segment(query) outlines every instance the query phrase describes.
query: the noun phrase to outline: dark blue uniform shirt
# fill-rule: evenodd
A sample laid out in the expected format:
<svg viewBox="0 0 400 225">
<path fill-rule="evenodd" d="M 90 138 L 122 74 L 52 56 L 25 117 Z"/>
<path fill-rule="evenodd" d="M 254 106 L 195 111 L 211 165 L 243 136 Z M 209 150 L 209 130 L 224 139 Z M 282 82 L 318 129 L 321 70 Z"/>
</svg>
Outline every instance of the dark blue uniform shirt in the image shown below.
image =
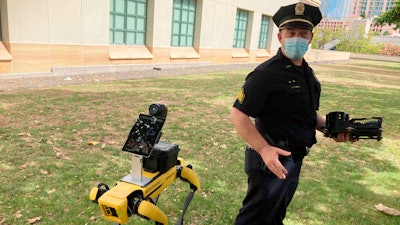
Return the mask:
<svg viewBox="0 0 400 225">
<path fill-rule="evenodd" d="M 242 88 L 233 106 L 251 117 L 255 118 L 256 126 L 260 133 L 269 135 L 275 140 L 286 140 L 292 148 L 304 146 L 310 147 L 316 143 L 315 130 L 317 122 L 316 111 L 319 107 L 319 101 L 321 89 L 321 85 L 315 76 L 313 71 L 303 59 L 302 66 L 296 66 L 291 63 L 289 59 L 285 57 L 279 48 L 278 53 L 269 60 L 261 64 L 253 71 L 248 75 Z"/>
</svg>

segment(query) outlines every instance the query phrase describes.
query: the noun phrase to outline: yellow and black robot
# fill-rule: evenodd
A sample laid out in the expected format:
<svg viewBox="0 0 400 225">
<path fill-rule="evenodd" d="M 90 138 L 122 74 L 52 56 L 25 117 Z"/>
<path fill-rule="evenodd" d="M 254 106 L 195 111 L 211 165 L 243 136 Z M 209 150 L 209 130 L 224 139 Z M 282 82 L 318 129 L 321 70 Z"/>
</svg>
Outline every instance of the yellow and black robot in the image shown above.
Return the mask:
<svg viewBox="0 0 400 225">
<path fill-rule="evenodd" d="M 159 196 L 177 177 L 189 183 L 191 189 L 184 204 L 182 212 L 177 224 L 182 225 L 184 215 L 195 192 L 200 189 L 200 183 L 198 178 L 191 165 L 186 165 L 183 159 L 178 157 L 179 145 L 159 140 L 162 134 L 161 130 L 166 119 L 167 113 L 167 107 L 162 104 L 151 104 L 149 108 L 149 115 L 141 114 L 133 126 L 123 147 L 122 150 L 127 152 L 132 153 L 131 172 L 117 182 L 116 186 L 110 189 L 106 184 L 102 183 L 90 190 L 89 199 L 98 204 L 102 213 L 104 218 L 117 224 L 123 224 L 127 223 L 130 216 L 135 215 L 152 220 L 158 225 L 168 225 L 168 218 L 156 205 Z"/>
</svg>

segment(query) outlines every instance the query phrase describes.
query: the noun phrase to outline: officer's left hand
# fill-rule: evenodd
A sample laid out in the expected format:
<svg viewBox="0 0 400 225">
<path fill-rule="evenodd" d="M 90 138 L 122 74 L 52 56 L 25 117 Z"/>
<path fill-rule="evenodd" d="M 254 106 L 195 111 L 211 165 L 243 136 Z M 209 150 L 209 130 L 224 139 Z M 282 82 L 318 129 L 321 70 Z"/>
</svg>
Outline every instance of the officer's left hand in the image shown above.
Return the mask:
<svg viewBox="0 0 400 225">
<path fill-rule="evenodd" d="M 358 139 L 353 139 L 350 134 L 351 133 L 339 133 L 336 138 L 335 136 L 333 139 L 337 142 L 349 142 L 347 141 L 356 142 L 357 140 Z"/>
</svg>

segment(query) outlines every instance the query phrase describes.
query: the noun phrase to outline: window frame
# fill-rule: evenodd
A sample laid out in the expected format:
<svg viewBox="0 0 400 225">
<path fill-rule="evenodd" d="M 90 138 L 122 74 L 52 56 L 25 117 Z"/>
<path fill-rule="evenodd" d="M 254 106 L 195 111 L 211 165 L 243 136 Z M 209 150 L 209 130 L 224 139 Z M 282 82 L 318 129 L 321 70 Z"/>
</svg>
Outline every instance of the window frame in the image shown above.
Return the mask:
<svg viewBox="0 0 400 225">
<path fill-rule="evenodd" d="M 147 23 L 147 14 L 148 0 L 110 0 L 110 8 L 109 43 L 113 45 L 146 45 Z M 118 3 L 122 3 L 123 6 L 118 8 Z M 123 13 L 122 11 L 117 9 L 123 9 Z M 134 9 L 133 13 L 130 9 Z M 118 19 L 120 20 L 118 24 Z"/>
<path fill-rule="evenodd" d="M 264 15 L 262 15 L 260 28 L 260 32 L 258 44 L 258 49 L 266 49 L 267 47 L 268 38 L 269 32 L 269 27 L 271 19 L 271 17 Z"/>
<path fill-rule="evenodd" d="M 240 9 L 237 9 L 236 17 L 235 22 L 235 27 L 233 43 L 233 48 L 237 49 L 238 48 L 245 48 L 247 35 L 247 31 L 249 16 L 249 11 L 244 10 Z"/>
<path fill-rule="evenodd" d="M 173 8 L 171 32 L 171 47 L 194 47 L 195 32 L 196 14 L 197 6 L 197 0 L 173 0 Z"/>
</svg>

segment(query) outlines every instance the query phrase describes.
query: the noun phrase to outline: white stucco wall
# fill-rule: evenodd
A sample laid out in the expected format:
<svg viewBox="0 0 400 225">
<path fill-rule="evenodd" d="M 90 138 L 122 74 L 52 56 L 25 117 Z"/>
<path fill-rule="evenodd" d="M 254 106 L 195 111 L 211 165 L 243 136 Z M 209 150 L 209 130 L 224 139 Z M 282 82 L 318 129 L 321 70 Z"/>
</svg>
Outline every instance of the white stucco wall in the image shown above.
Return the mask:
<svg viewBox="0 0 400 225">
<path fill-rule="evenodd" d="M 7 6 L 8 18 L 7 18 L 9 41 L 15 43 L 39 43 L 62 44 L 108 44 L 109 20 L 109 1 L 97 0 L 34 0 L 7 0 Z"/>
<path fill-rule="evenodd" d="M 62 44 L 109 45 L 109 1 L 99 0 L 22 0 L 0 0 L 7 3 L 7 32 L 9 36 L 9 41 L 15 43 L 39 43 Z M 197 0 L 197 7 L 195 48 L 226 49 L 232 49 L 237 8 L 249 11 L 249 19 L 246 49 L 253 49 L 257 48 L 262 15 L 272 16 L 280 6 L 297 2 L 297 0 L 281 0 L 277 1 L 265 0 Z M 171 42 L 172 0 L 148 0 L 148 9 L 147 42 L 148 47 L 169 47 Z M 272 50 L 277 48 L 276 34 L 277 30 L 271 19 L 270 24 L 270 40 L 267 47 Z"/>
</svg>

